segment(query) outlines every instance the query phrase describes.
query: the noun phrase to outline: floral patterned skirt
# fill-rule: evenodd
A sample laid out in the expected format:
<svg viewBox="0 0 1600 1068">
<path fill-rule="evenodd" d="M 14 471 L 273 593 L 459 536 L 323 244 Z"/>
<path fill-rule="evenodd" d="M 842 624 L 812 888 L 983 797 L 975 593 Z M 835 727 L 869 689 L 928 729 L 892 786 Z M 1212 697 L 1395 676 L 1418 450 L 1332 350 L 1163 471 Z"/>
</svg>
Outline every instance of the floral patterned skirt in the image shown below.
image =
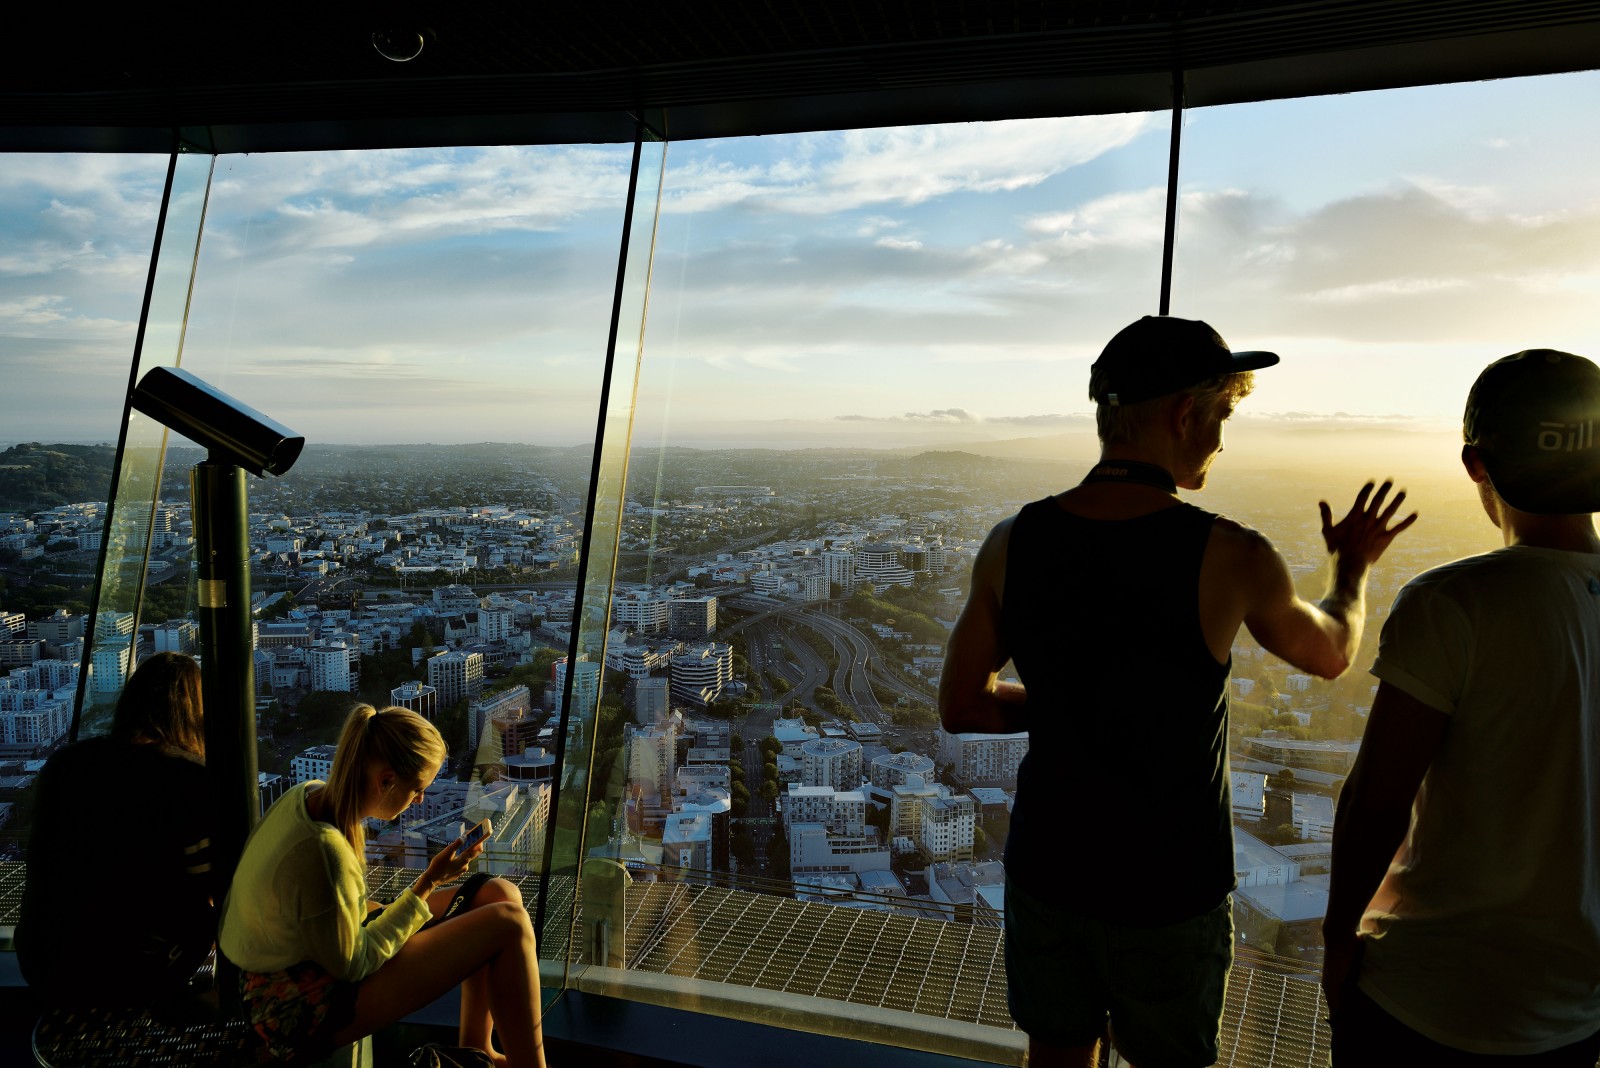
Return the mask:
<svg viewBox="0 0 1600 1068">
<path fill-rule="evenodd" d="M 326 1055 L 333 1047 L 333 1035 L 354 1019 L 357 984 L 337 979 L 319 964 L 307 961 L 282 970 L 264 973 L 240 971 L 241 992 L 252 1024 L 273 1057 L 282 1060 L 314 1060 Z"/>
</svg>

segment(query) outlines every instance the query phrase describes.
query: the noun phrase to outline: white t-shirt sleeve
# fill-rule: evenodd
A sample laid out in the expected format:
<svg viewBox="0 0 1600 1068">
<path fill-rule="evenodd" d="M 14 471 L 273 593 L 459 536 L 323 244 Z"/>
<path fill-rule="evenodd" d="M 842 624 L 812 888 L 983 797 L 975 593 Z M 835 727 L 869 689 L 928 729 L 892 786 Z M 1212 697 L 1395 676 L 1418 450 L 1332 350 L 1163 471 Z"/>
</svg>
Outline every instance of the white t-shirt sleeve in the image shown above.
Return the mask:
<svg viewBox="0 0 1600 1068">
<path fill-rule="evenodd" d="M 1378 656 L 1371 669 L 1372 674 L 1432 708 L 1451 715 L 1458 709 L 1471 665 L 1471 630 L 1459 605 L 1432 585 L 1413 582 L 1402 589 L 1381 632 Z"/>
</svg>

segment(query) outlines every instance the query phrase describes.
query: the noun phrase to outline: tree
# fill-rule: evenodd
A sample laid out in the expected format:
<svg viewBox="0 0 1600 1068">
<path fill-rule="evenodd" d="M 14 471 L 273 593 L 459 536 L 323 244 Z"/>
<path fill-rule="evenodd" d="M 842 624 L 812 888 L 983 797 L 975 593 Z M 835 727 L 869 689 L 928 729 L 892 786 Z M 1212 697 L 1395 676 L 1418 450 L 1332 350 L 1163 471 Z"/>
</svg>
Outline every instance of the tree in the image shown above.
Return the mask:
<svg viewBox="0 0 1600 1068">
<path fill-rule="evenodd" d="M 779 794 L 778 782 L 774 779 L 765 779 L 758 790 L 758 795 L 765 800 L 769 802 L 775 800 Z"/>
<path fill-rule="evenodd" d="M 739 826 L 732 834 L 730 840 L 730 850 L 740 869 L 746 871 L 755 868 L 755 847 L 752 835 L 747 827 Z"/>
<path fill-rule="evenodd" d="M 786 831 L 781 822 L 774 826 L 774 832 L 767 842 L 767 855 L 774 877 L 786 880 L 790 874 L 789 843 Z"/>
</svg>

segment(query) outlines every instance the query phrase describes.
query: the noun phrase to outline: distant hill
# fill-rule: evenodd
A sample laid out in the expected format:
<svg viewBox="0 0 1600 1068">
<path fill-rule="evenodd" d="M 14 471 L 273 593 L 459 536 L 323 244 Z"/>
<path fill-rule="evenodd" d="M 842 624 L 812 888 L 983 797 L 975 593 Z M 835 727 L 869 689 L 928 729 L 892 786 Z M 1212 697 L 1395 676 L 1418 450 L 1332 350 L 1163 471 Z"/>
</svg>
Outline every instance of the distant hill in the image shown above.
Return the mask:
<svg viewBox="0 0 1600 1068">
<path fill-rule="evenodd" d="M 0 451 L 0 511 L 32 512 L 64 504 L 85 501 L 105 501 L 110 490 L 115 449 L 106 445 L 83 445 L 22 443 Z"/>
</svg>

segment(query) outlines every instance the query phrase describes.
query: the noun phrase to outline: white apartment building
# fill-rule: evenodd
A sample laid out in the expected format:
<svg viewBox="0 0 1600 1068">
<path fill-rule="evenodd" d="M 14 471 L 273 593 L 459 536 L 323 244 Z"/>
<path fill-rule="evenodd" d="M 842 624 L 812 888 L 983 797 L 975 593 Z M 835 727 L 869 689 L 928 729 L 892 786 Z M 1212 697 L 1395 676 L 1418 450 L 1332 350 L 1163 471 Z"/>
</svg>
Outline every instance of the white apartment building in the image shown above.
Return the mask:
<svg viewBox="0 0 1600 1068">
<path fill-rule="evenodd" d="M 120 642 L 112 644 L 96 644 L 91 657 L 91 665 L 93 688 L 96 693 L 105 694 L 117 693 L 122 689 L 129 671 L 131 650 L 128 644 Z"/>
<path fill-rule="evenodd" d="M 833 738 L 817 738 L 801 744 L 801 785 L 812 787 L 827 787 L 844 790 L 852 790 L 860 786 L 863 754 L 861 744 L 852 740 Z"/>
<path fill-rule="evenodd" d="M 899 753 L 882 755 L 872 761 L 868 773 L 871 784 L 883 790 L 892 790 L 895 786 L 920 784 L 934 779 L 935 763 L 930 757 L 907 751 Z"/>
<path fill-rule="evenodd" d="M 671 617 L 671 599 L 662 591 L 651 589 L 618 590 L 614 595 L 612 603 L 611 624 L 617 627 L 625 627 L 642 634 L 659 634 L 667 631 Z"/>
<path fill-rule="evenodd" d="M 922 814 L 924 806 L 932 800 L 951 795 L 949 788 L 939 783 L 898 784 L 890 789 L 891 797 L 890 808 L 891 812 L 889 834 L 896 839 L 904 838 L 917 845 L 922 829 Z"/>
<path fill-rule="evenodd" d="M 864 834 L 834 834 L 820 824 L 800 823 L 789 829 L 791 874 L 795 877 L 805 874 L 849 872 L 859 874 L 869 871 L 889 871 L 891 867 L 890 853 L 878 839 L 876 828 L 868 828 Z"/>
<path fill-rule="evenodd" d="M 306 749 L 291 759 L 291 776 L 295 785 L 313 780 L 326 781 L 331 773 L 336 747 L 330 744 L 323 744 Z"/>
<path fill-rule="evenodd" d="M 842 791 L 822 786 L 806 786 L 790 783 L 783 798 L 783 817 L 786 827 L 791 830 L 798 824 L 816 824 L 827 828 L 830 832 L 849 835 L 861 835 L 866 827 L 866 795 L 859 790 Z"/>
<path fill-rule="evenodd" d="M 892 585 L 910 586 L 914 580 L 914 574 L 901 563 L 899 548 L 894 546 L 880 543 L 869 543 L 858 548 L 855 554 L 855 584 L 871 583 L 876 591 L 880 592 Z"/>
<path fill-rule="evenodd" d="M 359 649 L 348 644 L 343 640 L 332 640 L 313 644 L 307 653 L 313 690 L 349 693 L 359 689 Z"/>
<path fill-rule="evenodd" d="M 673 698 L 684 702 L 704 706 L 720 699 L 724 691 L 732 681 L 732 647 L 726 643 L 710 642 L 703 644 L 689 646 L 673 655 L 670 666 L 671 690 Z"/>
<path fill-rule="evenodd" d="M 441 707 L 449 707 L 462 698 L 476 697 L 482 688 L 484 667 L 482 654 L 454 650 L 433 657 L 427 661 L 428 683 L 438 691 Z"/>
<path fill-rule="evenodd" d="M 1014 782 L 1021 762 L 1028 750 L 1028 737 L 1025 732 L 1016 734 L 948 733 L 941 728 L 938 732 L 938 761 L 951 767 L 953 775 L 964 784 Z"/>
<path fill-rule="evenodd" d="M 831 592 L 832 585 L 837 584 L 843 593 L 847 595 L 854 590 L 856 584 L 855 571 L 855 552 L 848 550 L 829 550 L 821 553 L 819 559 L 823 581 Z"/>
<path fill-rule="evenodd" d="M 483 640 L 493 642 L 509 641 L 514 632 L 514 613 L 508 608 L 480 609 L 478 613 L 479 635 Z"/>
<path fill-rule="evenodd" d="M 579 659 L 573 682 L 573 700 L 574 712 L 581 715 L 596 708 L 599 699 L 600 675 L 601 664 Z M 565 691 L 568 664 L 565 656 L 555 662 L 554 669 L 558 700 Z"/>
<path fill-rule="evenodd" d="M 26 746 L 38 750 L 53 744 L 68 733 L 71 723 L 71 705 L 68 701 L 50 698 L 30 708 L 0 711 L 0 746 Z"/>
<path fill-rule="evenodd" d="M 962 793 L 929 800 L 921 806 L 921 824 L 917 842 L 920 849 L 931 859 L 937 861 L 958 861 L 974 859 L 975 805 L 972 798 Z"/>
</svg>

